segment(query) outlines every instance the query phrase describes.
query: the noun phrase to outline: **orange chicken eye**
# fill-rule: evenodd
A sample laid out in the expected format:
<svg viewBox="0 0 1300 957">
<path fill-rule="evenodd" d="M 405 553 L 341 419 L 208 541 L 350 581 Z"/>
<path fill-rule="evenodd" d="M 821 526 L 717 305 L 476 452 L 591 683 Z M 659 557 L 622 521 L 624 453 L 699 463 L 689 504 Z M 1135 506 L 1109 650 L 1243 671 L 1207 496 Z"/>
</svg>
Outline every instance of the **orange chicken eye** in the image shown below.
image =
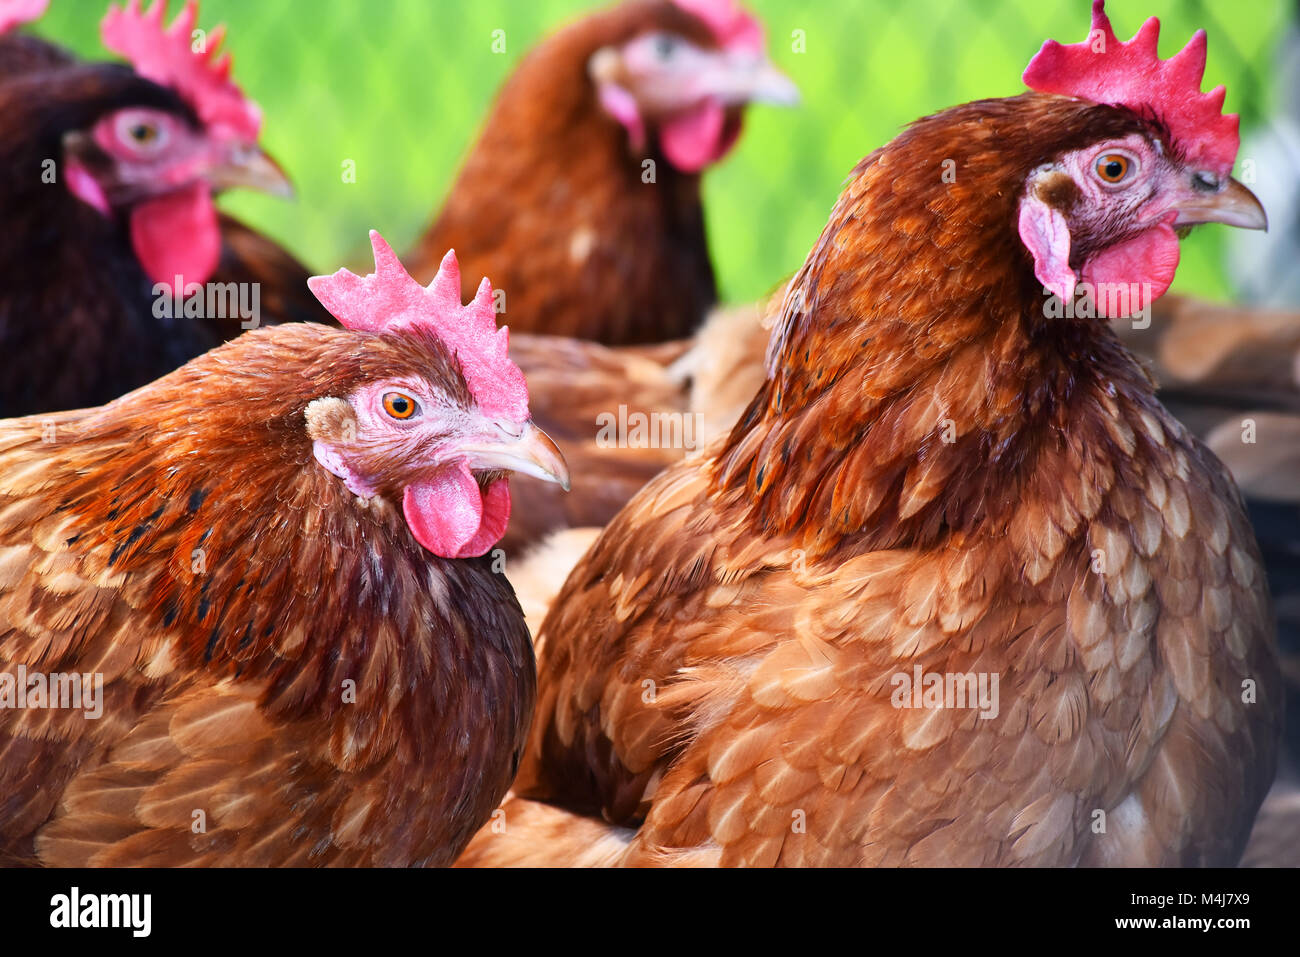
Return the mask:
<svg viewBox="0 0 1300 957">
<path fill-rule="evenodd" d="M 165 146 L 168 139 L 168 132 L 162 121 L 140 110 L 127 110 L 116 120 L 115 133 L 116 141 L 127 148 L 144 154 L 153 153 Z"/>
<path fill-rule="evenodd" d="M 382 401 L 385 412 L 392 417 L 399 420 L 407 420 L 413 417 L 419 410 L 419 404 L 411 397 L 401 392 L 390 392 L 383 395 Z"/>
<path fill-rule="evenodd" d="M 1124 155 L 1117 153 L 1103 154 L 1096 162 L 1095 167 L 1097 173 L 1104 182 L 1113 184 L 1121 182 L 1128 174 L 1130 167 L 1130 160 Z"/>
</svg>

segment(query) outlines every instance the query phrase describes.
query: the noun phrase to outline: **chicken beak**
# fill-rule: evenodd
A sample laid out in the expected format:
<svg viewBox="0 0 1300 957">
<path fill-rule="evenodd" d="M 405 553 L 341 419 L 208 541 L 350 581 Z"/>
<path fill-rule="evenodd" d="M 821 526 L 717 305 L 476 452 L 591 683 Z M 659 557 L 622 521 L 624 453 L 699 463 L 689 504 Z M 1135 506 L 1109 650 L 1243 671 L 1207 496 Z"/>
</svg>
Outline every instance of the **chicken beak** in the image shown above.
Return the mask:
<svg viewBox="0 0 1300 957">
<path fill-rule="evenodd" d="M 293 198 L 294 191 L 291 183 L 279 164 L 255 144 L 236 143 L 231 146 L 222 159 L 209 168 L 205 175 L 214 192 L 235 188 L 246 188 L 261 191 L 274 196 L 289 199 Z"/>
<path fill-rule="evenodd" d="M 797 86 L 766 57 L 744 51 L 721 56 L 711 75 L 704 79 L 703 84 L 709 93 L 724 103 L 733 106 L 753 102 L 792 107 L 800 103 L 800 95 Z"/>
<path fill-rule="evenodd" d="M 1214 192 L 1208 192 L 1194 185 L 1169 207 L 1178 214 L 1173 224 L 1174 228 L 1211 223 L 1216 223 L 1248 229 L 1267 230 L 1267 215 L 1258 198 L 1245 186 L 1234 178 L 1229 177 L 1225 185 Z"/>
<path fill-rule="evenodd" d="M 529 421 L 518 435 L 513 434 L 514 425 L 509 429 L 498 426 L 500 436 L 457 445 L 456 450 L 473 470 L 503 470 L 527 475 L 558 484 L 567 492 L 571 486 L 568 468 L 559 449 L 546 433 Z"/>
<path fill-rule="evenodd" d="M 761 102 L 779 106 L 794 107 L 800 103 L 800 93 L 794 82 L 770 61 L 766 61 L 749 77 L 748 88 L 748 100 L 752 102 Z"/>
</svg>

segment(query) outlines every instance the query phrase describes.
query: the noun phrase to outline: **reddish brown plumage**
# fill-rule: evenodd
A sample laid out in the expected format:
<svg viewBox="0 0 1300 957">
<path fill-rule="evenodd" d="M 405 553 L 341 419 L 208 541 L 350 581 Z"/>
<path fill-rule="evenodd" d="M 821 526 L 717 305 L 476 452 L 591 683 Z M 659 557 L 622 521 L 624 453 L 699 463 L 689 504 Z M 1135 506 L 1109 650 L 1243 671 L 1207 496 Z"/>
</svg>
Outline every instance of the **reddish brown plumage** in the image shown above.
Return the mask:
<svg viewBox="0 0 1300 957">
<path fill-rule="evenodd" d="M 0 422 L 0 670 L 103 673 L 103 717 L 96 722 L 70 710 L 0 710 L 0 852 L 49 864 L 396 865 L 448 863 L 495 806 L 513 775 L 535 694 L 531 644 L 509 584 L 483 559 L 445 561 L 419 547 L 387 485 L 362 502 L 314 460 L 304 409 L 314 398 L 344 396 L 360 382 L 406 374 L 441 382 L 449 395 L 467 395 L 453 361 L 433 342 L 293 324 L 248 334 L 104 408 Z"/>
<path fill-rule="evenodd" d="M 1239 856 L 1274 769 L 1282 696 L 1263 571 L 1239 497 L 1225 469 L 1155 399 L 1152 381 L 1100 320 L 1046 317 L 1042 290 L 1016 232 L 1016 205 L 1029 172 L 1063 150 L 1146 127 L 1135 114 L 1036 93 L 972 104 L 922 120 L 860 164 L 792 288 L 774 335 L 771 374 L 729 437 L 657 477 L 616 517 L 573 572 L 540 630 L 538 712 L 503 830 L 478 834 L 462 862 L 688 864 L 1229 864 Z M 895 674 L 999 674 L 1000 717 L 985 721 L 972 709 L 894 707 Z M 956 182 L 943 177 L 945 159 L 955 161 Z M 556 822 L 584 818 L 571 833 Z"/>
<path fill-rule="evenodd" d="M 655 342 L 687 336 L 717 299 L 706 241 L 698 175 L 678 172 L 652 142 L 647 152 L 630 149 L 626 131 L 601 108 L 587 72 L 589 58 L 599 49 L 654 29 L 670 30 L 707 47 L 717 46 L 705 25 L 667 0 L 634 0 L 588 17 L 557 33 L 528 54 L 505 84 L 438 217 L 405 262 L 413 275 L 424 281 L 431 279 L 445 250 L 454 247 L 461 262 L 467 298 L 479 276 L 487 275 L 506 296 L 505 322 L 514 330 L 574 336 L 612 344 Z M 654 183 L 644 182 L 644 159 L 654 160 Z M 739 125 L 738 110 L 727 121 Z"/>
<path fill-rule="evenodd" d="M 514 483 L 515 510 L 502 546 L 513 556 L 557 528 L 603 527 L 641 487 L 660 471 L 708 444 L 712 437 L 730 430 L 762 378 L 762 361 L 768 333 L 760 305 L 715 310 L 693 337 L 652 346 L 607 347 L 587 340 L 525 334 L 511 336 L 511 355 L 527 376 L 534 419 L 557 443 L 569 465 L 574 488 L 567 494 L 555 485 L 520 475 Z M 608 442 L 606 423 L 626 419 L 632 423 L 616 445 Z M 650 425 L 637 434 L 637 416 Z M 779 295 L 768 306 L 779 307 Z"/>
<path fill-rule="evenodd" d="M 600 415 L 617 414 L 620 403 L 633 412 L 685 415 L 687 390 L 669 374 L 669 363 L 686 345 L 657 350 L 638 347 L 609 348 L 587 340 L 525 334 L 512 336 L 510 354 L 527 378 L 534 420 L 559 446 L 569 467 L 573 488 L 567 493 L 554 484 L 523 476 L 512 482 L 513 508 L 510 526 L 500 545 L 513 557 L 554 529 L 605 524 L 652 477 L 686 453 L 683 448 L 630 448 L 600 443 Z"/>
</svg>

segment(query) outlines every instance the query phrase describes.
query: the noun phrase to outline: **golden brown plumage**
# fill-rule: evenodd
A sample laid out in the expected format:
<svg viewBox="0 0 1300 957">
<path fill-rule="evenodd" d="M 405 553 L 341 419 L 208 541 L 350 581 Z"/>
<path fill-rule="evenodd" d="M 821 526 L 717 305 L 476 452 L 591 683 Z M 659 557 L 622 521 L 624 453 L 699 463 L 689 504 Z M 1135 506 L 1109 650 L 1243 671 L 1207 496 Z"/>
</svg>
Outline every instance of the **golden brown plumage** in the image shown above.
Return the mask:
<svg viewBox="0 0 1300 957">
<path fill-rule="evenodd" d="M 491 571 L 489 559 L 444 560 L 421 548 L 403 520 L 400 493 L 384 479 L 375 498 L 361 500 L 316 461 L 305 409 L 318 397 L 344 397 L 357 385 L 397 376 L 430 383 L 463 400 L 467 389 L 448 354 L 431 339 L 293 324 L 248 333 L 106 407 L 0 423 L 0 674 L 74 672 L 103 675 L 102 718 L 88 719 L 82 710 L 0 709 L 0 854 L 52 865 L 400 865 L 448 863 L 498 802 L 513 775 L 534 698 L 532 651 L 522 615 L 505 578 Z"/>
<path fill-rule="evenodd" d="M 515 502 L 511 523 L 502 544 L 508 555 L 519 556 L 523 549 L 555 529 L 605 524 L 648 480 L 686 453 L 682 448 L 641 447 L 632 448 L 600 440 L 600 416 L 617 413 L 621 404 L 631 413 L 684 415 L 687 407 L 687 389 L 669 373 L 670 362 L 685 348 L 685 343 L 654 347 L 607 347 L 594 342 L 557 336 L 515 335 L 511 329 L 510 355 L 525 373 L 535 422 L 556 442 L 568 463 L 574 488 L 567 493 L 552 484 L 522 476 L 511 486 Z"/>
<path fill-rule="evenodd" d="M 1278 638 L 1288 690 L 1286 743 L 1293 763 L 1300 762 L 1300 312 L 1209 303 L 1169 295 L 1156 304 L 1148 327 L 1138 328 L 1130 321 L 1118 321 L 1114 327 L 1127 346 L 1149 363 L 1159 383 L 1162 402 L 1227 465 L 1243 495 L 1262 554 L 1278 620 Z"/>
<path fill-rule="evenodd" d="M 1274 772 L 1281 692 L 1263 572 L 1241 501 L 1225 469 L 1155 400 L 1153 382 L 1101 321 L 1051 317 L 1014 222 L 1023 183 L 1046 158 L 1114 136 L 1149 133 L 1145 120 L 1125 110 L 1039 94 L 966 105 L 920 121 L 860 164 L 790 291 L 772 345 L 769 377 L 730 436 L 658 476 L 612 521 L 569 578 L 540 631 L 538 712 L 503 827 L 479 833 L 460 863 L 785 864 L 1233 864 Z M 897 675 L 998 675 L 996 717 L 971 708 L 900 707 Z M 956 161 L 956 182 L 941 176 L 944 157 Z"/>
<path fill-rule="evenodd" d="M 556 441 L 570 467 L 574 490 L 567 494 L 553 484 L 521 476 L 513 485 L 516 507 L 502 547 L 513 556 L 557 529 L 604 526 L 645 483 L 665 468 L 731 429 L 762 380 L 762 354 L 769 336 L 758 305 L 715 310 L 693 337 L 652 346 L 607 347 L 594 342 L 557 336 L 511 335 L 511 358 L 525 371 L 535 421 Z M 601 424 L 629 419 L 633 424 L 621 437 L 626 441 L 611 443 Z M 638 414 L 648 423 L 669 422 L 671 426 L 634 432 Z M 680 442 L 661 442 L 679 435 L 671 430 L 680 422 Z"/>
</svg>

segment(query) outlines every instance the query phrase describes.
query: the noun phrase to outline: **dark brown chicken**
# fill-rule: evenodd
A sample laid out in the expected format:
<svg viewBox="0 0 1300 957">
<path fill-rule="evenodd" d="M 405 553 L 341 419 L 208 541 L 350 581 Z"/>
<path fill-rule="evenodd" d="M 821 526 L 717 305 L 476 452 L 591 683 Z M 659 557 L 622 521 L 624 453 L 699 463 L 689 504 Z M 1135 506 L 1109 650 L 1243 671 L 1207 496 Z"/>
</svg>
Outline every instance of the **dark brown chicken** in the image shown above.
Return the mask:
<svg viewBox="0 0 1300 957">
<path fill-rule="evenodd" d="M 124 11 L 111 11 L 103 27 L 106 44 L 132 59 L 134 66 L 82 63 L 58 48 L 21 33 L 0 36 L 0 173 L 0 215 L 6 223 L 0 253 L 0 417 L 100 404 L 162 375 L 253 324 L 286 319 L 330 320 L 300 285 L 305 271 L 287 253 L 239 224 L 219 216 L 212 204 L 212 192 L 235 185 L 287 191 L 287 180 L 257 147 L 258 111 L 227 79 L 228 63 L 213 50 L 190 56 L 190 30 L 198 13 L 191 3 L 165 31 L 159 2 L 146 15 L 133 0 Z M 211 281 L 223 294 L 198 300 L 219 305 L 198 318 L 162 308 L 178 275 L 184 285 Z M 164 54 L 179 44 L 188 63 Z M 240 296 L 249 313 L 232 307 Z"/>
<path fill-rule="evenodd" d="M 445 249 L 455 248 L 468 276 L 490 275 L 505 298 L 505 320 L 513 331 L 567 335 L 614 344 L 656 342 L 688 336 L 717 301 L 700 200 L 700 174 L 735 145 L 744 104 L 752 100 L 794 102 L 796 89 L 766 58 L 759 23 L 731 0 L 632 0 L 569 25 L 527 55 L 503 88 L 435 223 L 405 260 L 413 275 L 428 279 Z"/>
<path fill-rule="evenodd" d="M 406 278 L 394 254 L 376 238 L 377 275 L 362 280 L 343 271 L 312 286 L 349 329 L 293 324 L 248 333 L 105 407 L 0 423 L 0 860 L 56 865 L 409 865 L 449 863 L 500 800 L 514 773 L 532 711 L 534 676 L 530 639 L 510 586 L 485 557 L 511 513 L 506 473 L 519 470 L 567 484 L 562 460 L 528 416 L 523 380 L 496 332 L 490 291 L 462 309 L 454 258 L 427 292 Z"/>
<path fill-rule="evenodd" d="M 1157 402 L 1152 380 L 1099 317 L 1133 313 L 1166 289 L 1179 255 L 1175 228 L 1210 222 L 1262 226 L 1259 203 L 1229 175 L 1237 145 L 1235 117 L 1220 117 L 1221 96 L 1199 94 L 1205 35 L 1172 61 L 1157 61 L 1154 19 L 1127 45 L 1116 39 L 1098 1 L 1092 26 L 1106 47 L 1045 45 L 1024 75 L 1033 93 L 963 105 L 921 120 L 860 163 L 790 290 L 770 347 L 767 379 L 731 435 L 655 478 L 609 525 L 569 578 L 538 635 L 540 705 L 503 827 L 483 829 L 462 859 L 465 864 L 1035 865 L 1233 864 L 1274 774 L 1282 692 L 1262 566 L 1239 496 L 1225 468 Z"/>
<path fill-rule="evenodd" d="M 30 70 L 66 65 L 74 60 L 72 55 L 53 45 L 21 31 L 18 27 L 42 17 L 48 5 L 48 0 L 0 0 L 0 79 Z"/>
</svg>

